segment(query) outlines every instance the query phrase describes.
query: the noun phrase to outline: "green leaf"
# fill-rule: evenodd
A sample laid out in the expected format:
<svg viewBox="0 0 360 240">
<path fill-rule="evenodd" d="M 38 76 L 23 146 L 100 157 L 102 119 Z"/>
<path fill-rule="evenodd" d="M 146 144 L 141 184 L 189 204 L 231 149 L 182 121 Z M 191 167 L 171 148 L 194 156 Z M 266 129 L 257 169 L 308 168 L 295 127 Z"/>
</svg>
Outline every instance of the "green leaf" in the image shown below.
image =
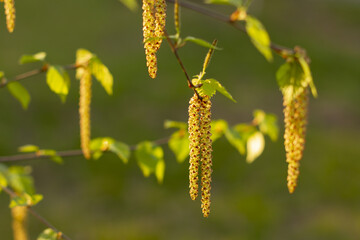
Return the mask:
<svg viewBox="0 0 360 240">
<path fill-rule="evenodd" d="M 232 5 L 237 7 L 241 7 L 243 3 L 243 1 L 241 0 L 205 0 L 205 3 L 210 4 L 215 4 Z"/>
<path fill-rule="evenodd" d="M 138 10 L 138 4 L 136 0 L 118 0 L 122 3 L 128 8 L 132 11 L 134 12 Z"/>
<path fill-rule="evenodd" d="M 247 154 L 246 161 L 249 163 L 251 163 L 262 154 L 263 151 L 265 146 L 265 142 L 264 137 L 262 133 L 258 131 L 251 135 L 247 140 Z"/>
<path fill-rule="evenodd" d="M 171 128 L 187 129 L 187 123 L 183 122 L 173 121 L 169 120 L 165 120 L 164 125 L 164 126 L 166 129 Z"/>
<path fill-rule="evenodd" d="M 9 207 L 12 208 L 16 207 L 17 206 L 34 206 L 38 203 L 43 199 L 43 196 L 39 194 L 36 194 L 30 195 L 26 193 L 24 193 L 11 199 Z"/>
<path fill-rule="evenodd" d="M 2 71 L 0 71 L 0 81 L 4 76 L 4 72 Z"/>
<path fill-rule="evenodd" d="M 256 124 L 258 124 L 260 130 L 263 134 L 267 134 L 270 138 L 272 141 L 276 141 L 278 137 L 279 132 L 279 128 L 277 123 L 277 119 L 276 115 L 272 114 L 268 114 L 261 110 L 255 110 L 254 113 L 254 120 Z"/>
<path fill-rule="evenodd" d="M 96 138 L 91 140 L 90 145 L 90 150 L 92 151 L 92 155 L 93 159 L 97 160 L 98 159 L 102 156 L 104 151 L 108 151 L 110 147 L 115 141 L 113 138 L 108 137 L 104 137 L 102 138 Z"/>
<path fill-rule="evenodd" d="M 82 66 L 86 66 L 90 63 L 89 62 L 95 55 L 89 51 L 81 48 L 82 49 L 78 49 L 76 53 L 76 64 L 79 66 L 84 65 Z M 77 79 L 81 79 L 81 78 L 84 73 L 85 69 L 82 67 L 78 67 L 76 70 L 76 77 Z"/>
<path fill-rule="evenodd" d="M 37 152 L 39 149 L 39 147 L 35 145 L 30 145 L 31 144 L 27 145 L 24 145 L 19 147 L 18 150 L 20 152 Z"/>
<path fill-rule="evenodd" d="M 262 23 L 259 20 L 252 16 L 247 15 L 246 20 L 246 30 L 251 40 L 254 45 L 265 58 L 266 58 L 270 63 L 273 59 L 272 53 L 270 47 L 271 43 L 270 38 Z"/>
<path fill-rule="evenodd" d="M 200 46 L 207 48 L 219 50 L 223 50 L 222 49 L 213 45 L 212 44 L 212 43 L 206 41 L 201 39 L 190 36 L 189 36 L 182 40 L 185 42 L 192 42 Z"/>
<path fill-rule="evenodd" d="M 6 178 L 2 172 L 0 172 L 0 194 L 2 190 L 2 187 L 7 187 L 8 183 Z"/>
<path fill-rule="evenodd" d="M 39 155 L 44 156 L 49 156 L 51 160 L 59 164 L 63 164 L 63 159 L 59 156 L 58 156 L 56 151 L 51 149 L 42 149 L 40 150 L 39 151 Z"/>
<path fill-rule="evenodd" d="M 317 90 L 313 81 L 312 75 L 311 72 L 309 65 L 305 59 L 303 58 L 305 57 L 300 57 L 298 60 L 301 66 L 304 73 L 305 82 L 308 82 L 313 96 L 316 97 L 317 97 Z"/>
<path fill-rule="evenodd" d="M 99 58 L 95 57 L 94 57 L 90 60 L 89 65 L 89 67 L 92 73 L 95 77 L 101 84 L 107 93 L 108 95 L 112 95 L 113 89 L 113 77 L 112 75 L 106 66 L 101 62 Z"/>
<path fill-rule="evenodd" d="M 211 138 L 214 143 L 218 138 L 219 138 L 227 131 L 228 127 L 228 123 L 224 120 L 215 120 L 211 122 L 211 131 L 212 135 Z"/>
<path fill-rule="evenodd" d="M 20 60 L 19 61 L 20 64 L 32 63 L 33 62 L 45 61 L 46 55 L 46 53 L 44 52 L 41 52 L 37 53 L 33 55 L 25 55 L 21 56 Z"/>
<path fill-rule="evenodd" d="M 23 108 L 23 109 L 27 109 L 29 103 L 31 98 L 30 95 L 26 89 L 18 82 L 9 82 L 7 85 L 7 87 L 10 92 L 21 104 Z"/>
<path fill-rule="evenodd" d="M 46 78 L 47 79 L 47 83 L 50 89 L 54 92 L 59 95 L 63 102 L 65 101 L 69 91 L 70 85 L 70 79 L 67 72 L 65 71 L 63 67 L 55 65 L 49 67 Z"/>
<path fill-rule="evenodd" d="M 176 160 L 180 163 L 182 163 L 189 155 L 189 135 L 186 129 L 184 128 L 179 130 L 172 134 L 168 143 L 169 148 L 172 150 L 176 157 Z"/>
<path fill-rule="evenodd" d="M 114 142 L 110 144 L 109 150 L 117 155 L 125 164 L 128 163 L 128 160 L 130 156 L 130 147 L 126 144 L 122 142 L 114 141 Z"/>
<path fill-rule="evenodd" d="M 287 103 L 291 102 L 295 98 L 304 91 L 309 84 L 311 80 L 305 75 L 303 70 L 299 62 L 293 59 L 291 59 L 282 65 L 278 70 L 276 74 L 277 81 L 281 91 L 284 97 L 284 102 Z"/>
<path fill-rule="evenodd" d="M 220 93 L 234 102 L 236 102 L 231 95 L 217 80 L 213 79 L 207 79 L 200 82 L 203 84 L 198 90 L 199 94 L 203 96 L 204 95 L 211 97 L 216 93 L 216 91 L 220 92 Z"/>
<path fill-rule="evenodd" d="M 230 144 L 236 148 L 241 155 L 245 154 L 245 142 L 244 140 L 238 132 L 233 128 L 229 128 L 225 131 L 225 135 Z"/>
<path fill-rule="evenodd" d="M 155 173 L 158 181 L 161 182 L 162 180 L 163 173 L 165 169 L 165 164 L 163 158 L 163 151 L 161 147 L 159 146 L 155 146 L 152 142 L 146 141 L 145 141 L 138 144 L 135 153 L 135 155 L 137 159 L 138 164 L 144 175 L 146 177 L 150 176 L 151 173 Z"/>
<path fill-rule="evenodd" d="M 31 171 L 31 168 L 29 167 L 16 166 L 12 166 L 8 168 L 7 177 L 9 186 L 15 190 L 15 192 L 19 193 L 26 193 L 32 196 L 35 192 L 33 181 L 33 179 L 30 175 Z"/>
<path fill-rule="evenodd" d="M 50 228 L 45 229 L 38 237 L 37 240 L 58 240 L 62 238 L 58 238 L 58 234 L 52 229 Z"/>
</svg>

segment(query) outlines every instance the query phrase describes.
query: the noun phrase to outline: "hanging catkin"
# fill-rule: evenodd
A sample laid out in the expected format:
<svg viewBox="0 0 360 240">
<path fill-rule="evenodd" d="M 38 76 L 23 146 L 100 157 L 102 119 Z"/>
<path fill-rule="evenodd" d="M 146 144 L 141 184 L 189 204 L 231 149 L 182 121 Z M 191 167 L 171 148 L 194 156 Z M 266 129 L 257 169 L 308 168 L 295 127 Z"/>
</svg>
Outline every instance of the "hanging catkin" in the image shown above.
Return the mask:
<svg viewBox="0 0 360 240">
<path fill-rule="evenodd" d="M 190 196 L 192 200 L 196 199 L 198 195 L 198 182 L 199 180 L 198 176 L 200 159 L 200 142 L 201 138 L 200 125 L 200 107 L 201 101 L 196 94 L 190 99 L 188 112 L 189 112 L 188 128 L 189 134 L 190 147 L 189 172 L 189 180 Z"/>
<path fill-rule="evenodd" d="M 91 87 L 92 83 L 91 78 L 91 73 L 89 69 L 85 68 L 83 73 L 80 79 L 80 95 L 79 106 L 80 124 L 80 128 L 81 146 L 83 154 L 86 159 L 90 159 L 91 155 L 90 146 L 90 135 L 91 131 L 90 124 L 90 108 L 92 92 L 91 91 Z"/>
<path fill-rule="evenodd" d="M 6 19 L 7 28 L 10 33 L 12 33 L 14 31 L 15 23 L 15 16 L 16 18 L 15 11 L 14 0 L 4 0 L 4 4 Z"/>
<path fill-rule="evenodd" d="M 306 127 L 307 120 L 308 90 L 304 89 L 305 90 L 290 102 L 284 102 L 284 117 L 285 127 L 284 142 L 286 153 L 286 161 L 288 164 L 288 169 L 287 184 L 289 192 L 293 193 L 296 187 L 299 174 L 300 161 L 302 157 L 305 143 L 305 139 Z"/>
<path fill-rule="evenodd" d="M 152 79 L 156 77 L 157 69 L 157 61 L 156 52 L 160 47 L 164 33 L 165 24 L 166 16 L 166 4 L 165 0 L 143 0 L 143 6 L 142 4 L 143 14 L 143 31 L 144 45 L 149 75 Z"/>
<path fill-rule="evenodd" d="M 11 207 L 12 222 L 13 234 L 14 240 L 28 240 L 28 236 L 26 226 L 27 211 L 27 207 L 25 206 L 17 206 L 12 208 Z"/>
<path fill-rule="evenodd" d="M 190 145 L 189 174 L 189 180 L 190 196 L 193 201 L 198 197 L 199 166 L 201 162 L 201 206 L 204 217 L 208 217 L 210 212 L 210 192 L 211 188 L 212 158 L 211 122 L 211 102 L 208 96 L 205 96 L 201 99 L 198 98 L 197 94 L 194 94 L 189 103 L 189 118 L 188 125 Z"/>
<path fill-rule="evenodd" d="M 201 206 L 204 217 L 208 217 L 210 213 L 210 203 L 211 205 L 210 196 L 211 184 L 212 162 L 212 151 L 211 128 L 211 103 L 210 99 L 206 95 L 201 102 L 200 108 L 201 144 L 201 183 L 202 187 L 201 189 L 202 193 Z"/>
</svg>

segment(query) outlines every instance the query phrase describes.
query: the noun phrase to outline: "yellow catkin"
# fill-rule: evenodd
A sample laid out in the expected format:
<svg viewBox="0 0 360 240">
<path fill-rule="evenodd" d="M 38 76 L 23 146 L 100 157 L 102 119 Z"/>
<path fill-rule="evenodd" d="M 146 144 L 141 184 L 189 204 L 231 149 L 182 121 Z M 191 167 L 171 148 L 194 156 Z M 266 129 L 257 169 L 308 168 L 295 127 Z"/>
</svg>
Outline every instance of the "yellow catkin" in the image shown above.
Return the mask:
<svg viewBox="0 0 360 240">
<path fill-rule="evenodd" d="M 17 206 L 13 208 L 11 208 L 12 222 L 13 234 L 14 240 L 28 240 L 28 235 L 26 225 L 27 211 L 27 207 L 25 206 Z"/>
<path fill-rule="evenodd" d="M 208 217 L 210 213 L 210 206 L 211 202 L 210 197 L 211 184 L 212 164 L 212 151 L 211 128 L 211 103 L 210 99 L 206 95 L 201 102 L 200 108 L 201 144 L 201 183 L 202 187 L 201 189 L 202 193 L 201 206 L 204 217 Z"/>
<path fill-rule="evenodd" d="M 160 46 L 162 41 L 161 37 L 164 35 L 164 31 L 166 18 L 166 0 L 143 0 L 143 6 L 142 4 L 143 14 L 143 31 L 144 45 L 149 75 L 151 78 L 155 78 L 157 73 L 157 60 L 156 53 Z"/>
<path fill-rule="evenodd" d="M 80 79 L 80 95 L 79 106 L 80 124 L 80 128 L 81 146 L 83 154 L 86 159 L 90 159 L 91 155 L 90 146 L 91 127 L 90 122 L 90 108 L 92 92 L 91 91 L 91 87 L 92 83 L 91 74 L 90 70 L 86 69 L 85 70 Z"/>
<path fill-rule="evenodd" d="M 178 34 L 180 31 L 180 10 L 178 0 L 175 0 L 174 9 L 174 20 L 175 28 Z"/>
<path fill-rule="evenodd" d="M 200 107 L 201 101 L 195 93 L 194 96 L 190 99 L 188 111 L 189 113 L 188 127 L 190 144 L 189 146 L 190 150 L 189 169 L 189 182 L 190 196 L 192 200 L 196 199 L 198 195 L 198 187 L 199 189 L 198 183 L 199 179 L 198 177 L 200 158 L 200 139 L 201 135 L 200 130 Z"/>
<path fill-rule="evenodd" d="M 306 89 L 289 103 L 284 101 L 284 119 L 285 125 L 284 142 L 286 153 L 286 160 L 288 164 L 288 169 L 287 184 L 289 192 L 293 193 L 297 185 L 297 181 L 299 176 L 299 171 L 300 161 L 303 155 L 304 148 L 305 142 L 305 138 L 307 119 L 307 108 L 308 102 L 307 89 Z"/>
<path fill-rule="evenodd" d="M 12 33 L 14 31 L 15 23 L 15 16 L 16 18 L 15 11 L 14 0 L 4 0 L 4 4 L 6 19 L 7 28 L 10 33 Z"/>
</svg>

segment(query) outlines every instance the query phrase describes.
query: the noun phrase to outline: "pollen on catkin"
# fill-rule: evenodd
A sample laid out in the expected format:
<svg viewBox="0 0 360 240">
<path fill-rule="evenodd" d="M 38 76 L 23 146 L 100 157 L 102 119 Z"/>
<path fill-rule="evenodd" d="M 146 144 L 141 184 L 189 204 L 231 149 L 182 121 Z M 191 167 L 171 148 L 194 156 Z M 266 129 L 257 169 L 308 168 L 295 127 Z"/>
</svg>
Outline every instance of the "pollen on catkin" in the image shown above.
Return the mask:
<svg viewBox="0 0 360 240">
<path fill-rule="evenodd" d="M 189 168 L 189 182 L 190 196 L 192 200 L 196 199 L 198 195 L 198 188 L 199 188 L 198 184 L 199 178 L 198 176 L 200 160 L 200 147 L 201 141 L 200 143 L 201 138 L 200 125 L 200 107 L 201 101 L 196 94 L 190 99 L 188 111 L 189 113 L 188 125 L 189 137 L 190 146 L 189 144 L 190 151 Z"/>
<path fill-rule="evenodd" d="M 6 19 L 7 28 L 10 33 L 12 33 L 14 31 L 15 23 L 15 16 L 16 18 L 15 11 L 14 0 L 4 0 L 4 4 Z"/>
<path fill-rule="evenodd" d="M 307 120 L 308 90 L 304 89 L 305 90 L 301 93 L 290 102 L 284 102 L 284 119 L 285 125 L 284 142 L 286 153 L 286 161 L 288 164 L 288 169 L 287 184 L 289 192 L 293 193 L 297 185 L 297 181 L 299 176 L 299 171 L 300 161 L 303 155 L 304 148 L 305 142 L 305 137 Z"/>
<path fill-rule="evenodd" d="M 210 99 L 206 95 L 201 102 L 200 109 L 201 143 L 201 183 L 202 187 L 201 189 L 202 193 L 201 206 L 204 217 L 208 217 L 210 213 L 210 203 L 211 205 L 210 196 L 211 185 L 212 163 L 212 151 L 211 128 L 211 103 Z"/>
<path fill-rule="evenodd" d="M 27 207 L 25 206 L 18 206 L 11 208 L 12 221 L 13 235 L 14 240 L 26 240 L 28 239 L 28 235 L 26 227 L 27 209 Z"/>
<path fill-rule="evenodd" d="M 157 61 L 156 52 L 160 47 L 162 40 L 161 38 L 164 34 L 165 23 L 166 17 L 166 4 L 165 0 L 143 0 L 143 6 L 142 4 L 143 14 L 143 38 L 148 70 L 150 78 L 155 78 L 157 73 Z"/>
<path fill-rule="evenodd" d="M 90 145 L 91 128 L 90 121 L 90 108 L 92 92 L 91 91 L 92 80 L 91 77 L 91 73 L 89 69 L 85 69 L 80 79 L 80 96 L 79 105 L 80 125 L 80 129 L 81 147 L 83 154 L 86 159 L 90 159 L 91 156 Z"/>
</svg>

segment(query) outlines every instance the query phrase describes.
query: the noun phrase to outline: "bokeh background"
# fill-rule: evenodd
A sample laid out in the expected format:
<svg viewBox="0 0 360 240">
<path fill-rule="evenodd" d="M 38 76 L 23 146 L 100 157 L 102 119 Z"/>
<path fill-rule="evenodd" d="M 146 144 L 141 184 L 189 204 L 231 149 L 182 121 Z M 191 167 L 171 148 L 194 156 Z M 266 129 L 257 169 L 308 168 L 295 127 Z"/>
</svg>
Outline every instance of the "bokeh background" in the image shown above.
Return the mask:
<svg viewBox="0 0 360 240">
<path fill-rule="evenodd" d="M 213 119 L 225 119 L 231 124 L 251 121 L 253 110 L 259 108 L 279 116 L 280 139 L 274 144 L 267 139 L 264 154 L 250 166 L 224 138 L 214 144 L 212 207 L 209 219 L 202 218 L 199 200 L 193 203 L 188 196 L 188 163 L 178 164 L 173 154 L 164 145 L 166 166 L 164 184 L 158 185 L 154 177 L 144 178 L 133 156 L 126 166 L 115 155 L 107 154 L 98 161 L 86 161 L 81 157 L 66 158 L 64 165 L 58 165 L 48 160 L 34 160 L 18 163 L 32 166 L 37 190 L 45 198 L 35 209 L 56 226 L 74 239 L 85 240 L 144 239 L 322 239 L 332 240 L 360 239 L 360 30 L 360 2 L 356 0 L 272 1 L 255 0 L 249 11 L 264 23 L 273 41 L 288 47 L 299 45 L 307 49 L 312 61 L 311 66 L 320 97 L 310 100 L 310 112 L 306 148 L 301 165 L 300 183 L 294 194 L 289 195 L 286 186 L 287 167 L 282 139 L 282 98 L 275 79 L 275 73 L 283 60 L 276 56 L 274 62 L 270 64 L 259 54 L 245 35 L 224 24 L 182 8 L 182 35 L 200 37 L 209 41 L 217 38 L 222 51 L 216 51 L 207 74 L 221 81 L 230 91 L 238 103 L 233 103 L 219 94 L 213 100 Z M 109 97 L 96 81 L 93 86 L 92 137 L 109 136 L 132 145 L 144 140 L 156 140 L 170 135 L 172 131 L 163 129 L 164 119 L 187 121 L 188 100 L 193 93 L 187 88 L 184 75 L 166 43 L 160 48 L 158 78 L 154 80 L 148 78 L 142 44 L 142 24 L 141 11 L 133 13 L 116 0 L 73 0 L 53 1 L 16 1 L 17 17 L 15 32 L 10 34 L 6 32 L 4 13 L 0 12 L 0 68 L 9 78 L 39 66 L 35 64 L 20 66 L 17 61 L 21 55 L 44 51 L 48 53 L 48 61 L 57 64 L 69 64 L 74 62 L 76 48 L 86 48 L 98 55 L 114 75 L 114 95 Z M 17 147 L 26 144 L 36 144 L 43 148 L 66 150 L 79 148 L 78 103 L 78 85 L 72 70 L 72 86 L 66 103 L 62 104 L 57 96 L 48 90 L 44 74 L 22 82 L 32 94 L 32 101 L 27 111 L 22 110 L 20 104 L 4 89 L 0 90 L 0 155 L 16 155 Z M 202 62 L 207 50 L 196 45 L 189 44 L 179 52 L 190 74 L 195 75 L 201 70 Z M 0 194 L 0 239 L 12 239 L 10 212 L 8 208 L 8 196 Z M 46 227 L 29 215 L 31 240 Z M 172 6 L 169 4 L 167 30 L 173 34 Z M 229 14 L 234 9 L 216 5 L 219 11 Z"/>
</svg>

